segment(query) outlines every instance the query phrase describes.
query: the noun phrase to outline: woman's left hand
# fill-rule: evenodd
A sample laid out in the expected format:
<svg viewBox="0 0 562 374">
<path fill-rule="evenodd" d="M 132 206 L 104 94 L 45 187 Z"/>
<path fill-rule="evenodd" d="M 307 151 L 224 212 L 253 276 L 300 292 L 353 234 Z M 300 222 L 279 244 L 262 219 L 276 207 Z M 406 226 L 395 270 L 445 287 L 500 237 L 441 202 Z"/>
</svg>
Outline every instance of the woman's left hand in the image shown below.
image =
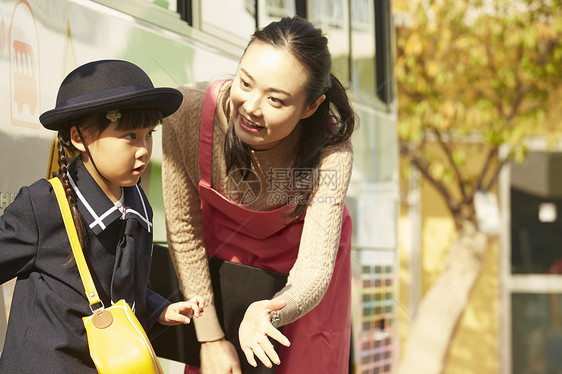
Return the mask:
<svg viewBox="0 0 562 374">
<path fill-rule="evenodd" d="M 241 347 L 249 364 L 255 367 L 257 366 L 255 355 L 267 367 L 272 367 L 272 362 L 278 365 L 280 364 L 280 359 L 269 338 L 270 337 L 287 347 L 290 345 L 289 340 L 276 328 L 270 323 L 271 319 L 270 315 L 272 311 L 281 309 L 286 306 L 286 302 L 278 300 L 263 300 L 252 303 L 248 308 L 240 325 L 239 332 L 239 339 Z"/>
</svg>

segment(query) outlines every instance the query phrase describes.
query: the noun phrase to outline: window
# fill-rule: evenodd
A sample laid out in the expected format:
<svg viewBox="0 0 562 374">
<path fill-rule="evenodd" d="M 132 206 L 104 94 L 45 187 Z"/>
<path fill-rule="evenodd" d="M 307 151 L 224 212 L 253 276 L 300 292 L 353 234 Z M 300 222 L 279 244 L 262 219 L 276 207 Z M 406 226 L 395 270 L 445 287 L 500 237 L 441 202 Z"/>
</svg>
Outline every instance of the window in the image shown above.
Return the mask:
<svg viewBox="0 0 562 374">
<path fill-rule="evenodd" d="M 562 324 L 562 295 L 558 293 L 545 294 L 513 293 L 512 298 L 512 321 L 511 325 L 512 335 L 512 374 L 541 373 L 558 373 L 562 372 Z"/>
<path fill-rule="evenodd" d="M 351 81 L 354 88 L 357 92 L 367 97 L 372 96 L 375 92 L 375 39 L 374 8 L 373 1 L 367 0 L 351 0 Z"/>
<path fill-rule="evenodd" d="M 255 12 L 255 2 L 252 0 L 231 0 L 227 1 L 221 0 L 206 0 L 200 2 L 201 12 L 201 29 L 218 37 L 234 41 L 241 45 L 245 45 L 254 32 L 256 27 Z"/>
<path fill-rule="evenodd" d="M 504 233 L 502 243 L 501 267 L 502 287 L 502 317 L 502 346 L 507 351 L 502 354 L 502 371 L 515 374 L 538 373 L 553 373 L 562 372 L 562 275 L 562 248 L 561 221 L 558 213 L 562 206 L 562 152 L 550 152 L 533 150 L 529 153 L 524 163 L 512 162 L 508 169 L 503 172 L 500 183 L 504 223 Z"/>
<path fill-rule="evenodd" d="M 511 274 L 562 274 L 562 232 L 561 228 L 562 218 L 556 213 L 562 211 L 562 188 L 559 183 L 562 178 L 562 153 L 531 152 L 524 164 L 512 164 L 511 203 Z"/>
<path fill-rule="evenodd" d="M 177 10 L 177 1 L 175 0 L 144 0 L 153 3 L 171 11 L 176 12 Z"/>
<path fill-rule="evenodd" d="M 265 26 L 271 22 L 278 20 L 284 17 L 291 17 L 297 14 L 296 4 L 295 0 L 258 0 L 258 27 L 261 28 Z"/>
<path fill-rule="evenodd" d="M 341 80 L 345 82 L 350 80 L 349 62 L 350 50 L 349 15 L 348 2 L 337 0 L 309 0 L 307 12 L 309 21 L 316 26 L 321 28 L 328 38 L 330 51 L 332 55 L 332 72 Z"/>
</svg>

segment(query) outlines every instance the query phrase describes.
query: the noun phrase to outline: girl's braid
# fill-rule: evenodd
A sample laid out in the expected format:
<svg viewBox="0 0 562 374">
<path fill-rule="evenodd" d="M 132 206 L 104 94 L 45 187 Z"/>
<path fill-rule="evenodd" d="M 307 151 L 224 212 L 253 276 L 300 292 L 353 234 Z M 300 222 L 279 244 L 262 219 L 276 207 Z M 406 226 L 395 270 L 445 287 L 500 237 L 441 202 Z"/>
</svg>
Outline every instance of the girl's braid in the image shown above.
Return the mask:
<svg viewBox="0 0 562 374">
<path fill-rule="evenodd" d="M 68 164 L 65 149 L 68 146 L 64 139 L 63 135 L 59 132 L 57 141 L 58 145 L 58 155 L 59 173 L 71 211 L 74 222 L 82 249 L 85 249 L 87 245 L 87 238 L 85 224 L 84 220 L 78 209 L 74 196 L 74 192 L 68 176 Z"/>
</svg>

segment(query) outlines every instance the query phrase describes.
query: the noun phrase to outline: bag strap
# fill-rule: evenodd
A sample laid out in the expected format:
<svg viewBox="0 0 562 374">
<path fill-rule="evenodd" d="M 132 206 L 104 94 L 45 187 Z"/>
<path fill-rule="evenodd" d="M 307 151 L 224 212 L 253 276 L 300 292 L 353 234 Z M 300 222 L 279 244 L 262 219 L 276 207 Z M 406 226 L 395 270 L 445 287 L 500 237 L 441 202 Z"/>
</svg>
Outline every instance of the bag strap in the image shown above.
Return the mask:
<svg viewBox="0 0 562 374">
<path fill-rule="evenodd" d="M 99 297 L 89 270 L 79 241 L 74 222 L 62 183 L 59 178 L 55 177 L 47 180 L 52 184 L 63 219 L 74 256 L 85 290 L 87 298 L 91 306 L 100 303 L 104 306 Z"/>
</svg>

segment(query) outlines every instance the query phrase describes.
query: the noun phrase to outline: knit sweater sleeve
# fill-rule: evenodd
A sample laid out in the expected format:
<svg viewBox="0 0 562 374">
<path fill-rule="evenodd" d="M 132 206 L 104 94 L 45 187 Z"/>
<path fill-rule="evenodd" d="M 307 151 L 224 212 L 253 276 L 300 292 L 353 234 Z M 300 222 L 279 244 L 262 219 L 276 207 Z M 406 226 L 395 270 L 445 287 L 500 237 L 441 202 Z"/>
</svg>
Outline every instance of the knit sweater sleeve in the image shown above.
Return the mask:
<svg viewBox="0 0 562 374">
<path fill-rule="evenodd" d="M 286 285 L 273 299 L 284 300 L 288 303 L 280 312 L 280 324 L 285 325 L 300 318 L 319 304 L 327 289 L 331 280 L 339 246 L 345 198 L 350 180 L 352 168 L 353 154 L 350 142 L 326 149 L 319 168 L 319 186 L 312 196 L 306 212 L 301 240 L 297 259 L 290 272 Z"/>
<path fill-rule="evenodd" d="M 201 317 L 194 320 L 198 341 L 213 341 L 221 338 L 225 335 L 220 326 L 215 309 L 211 284 L 204 243 L 202 217 L 198 192 L 198 184 L 200 177 L 198 158 L 201 113 L 206 85 L 196 84 L 180 88 L 185 98 L 178 112 L 164 120 L 162 140 L 163 152 L 163 192 L 169 249 L 183 295 L 188 299 L 197 294 L 205 299 L 205 312 Z"/>
</svg>

